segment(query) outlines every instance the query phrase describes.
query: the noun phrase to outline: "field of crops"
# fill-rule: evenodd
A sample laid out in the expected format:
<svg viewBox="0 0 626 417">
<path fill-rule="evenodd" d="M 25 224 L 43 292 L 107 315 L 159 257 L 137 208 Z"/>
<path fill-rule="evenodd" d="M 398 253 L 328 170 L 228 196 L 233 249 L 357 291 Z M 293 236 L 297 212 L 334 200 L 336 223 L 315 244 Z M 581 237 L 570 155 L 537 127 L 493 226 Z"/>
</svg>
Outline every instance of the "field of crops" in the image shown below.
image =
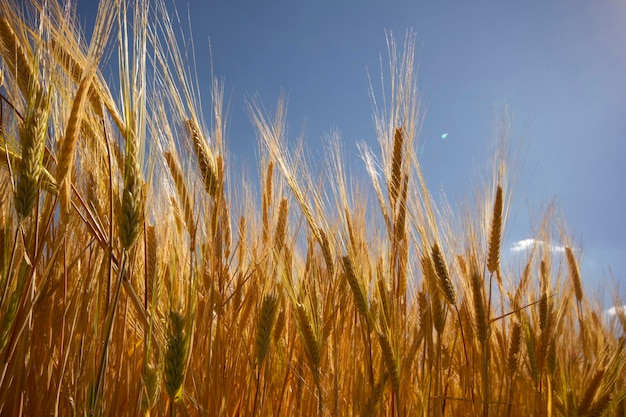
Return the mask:
<svg viewBox="0 0 626 417">
<path fill-rule="evenodd" d="M 549 208 L 536 226 L 536 244 L 519 264 L 506 264 L 501 247 L 514 192 L 506 120 L 499 122 L 490 180 L 474 189 L 465 205 L 453 211 L 428 190 L 415 151 L 421 118 L 414 71 L 414 39 L 408 36 L 402 48 L 390 40 L 387 107 L 377 109 L 375 118 L 379 149 L 360 149 L 370 179 L 367 184 L 348 177 L 338 140 L 328 144 L 326 172 L 313 174 L 300 153 L 287 150 L 284 99 L 270 116 L 256 99 L 249 102 L 249 113 L 260 143 L 258 188 L 231 180 L 224 134 L 223 85 L 214 79 L 209 108 L 201 109 L 197 84 L 163 3 L 101 1 L 93 34 L 86 41 L 71 13 L 56 1 L 0 1 L 0 233 L 0 414 L 10 416 L 120 416 L 124 415 L 259 416 L 620 416 L 625 414 L 625 314 L 606 319 L 599 304 L 587 295 L 580 276 L 579 252 L 557 211 Z M 558 242 L 565 250 L 551 252 L 549 242 Z M 102 73 L 117 66 L 117 74 Z"/>
</svg>

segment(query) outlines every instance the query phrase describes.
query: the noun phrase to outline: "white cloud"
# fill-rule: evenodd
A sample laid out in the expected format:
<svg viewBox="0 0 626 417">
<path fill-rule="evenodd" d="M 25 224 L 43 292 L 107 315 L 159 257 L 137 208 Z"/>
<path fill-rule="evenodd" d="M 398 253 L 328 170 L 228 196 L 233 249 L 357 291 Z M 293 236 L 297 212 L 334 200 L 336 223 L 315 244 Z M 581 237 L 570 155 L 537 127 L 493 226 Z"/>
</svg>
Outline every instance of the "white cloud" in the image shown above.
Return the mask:
<svg viewBox="0 0 626 417">
<path fill-rule="evenodd" d="M 511 251 L 515 252 L 519 252 L 531 249 L 535 244 L 536 243 L 535 239 L 525 239 L 514 243 L 510 249 Z"/>
<path fill-rule="evenodd" d="M 608 309 L 605 313 L 610 316 L 615 316 L 619 314 L 626 314 L 626 305 L 621 305 L 623 306 L 615 306 Z"/>
<path fill-rule="evenodd" d="M 518 252 L 527 251 L 531 249 L 536 246 L 539 247 L 545 244 L 543 241 L 531 238 L 527 239 L 524 239 L 514 243 L 510 249 L 513 252 Z M 550 245 L 549 250 L 555 253 L 561 253 L 565 252 L 565 247 L 557 245 Z"/>
</svg>

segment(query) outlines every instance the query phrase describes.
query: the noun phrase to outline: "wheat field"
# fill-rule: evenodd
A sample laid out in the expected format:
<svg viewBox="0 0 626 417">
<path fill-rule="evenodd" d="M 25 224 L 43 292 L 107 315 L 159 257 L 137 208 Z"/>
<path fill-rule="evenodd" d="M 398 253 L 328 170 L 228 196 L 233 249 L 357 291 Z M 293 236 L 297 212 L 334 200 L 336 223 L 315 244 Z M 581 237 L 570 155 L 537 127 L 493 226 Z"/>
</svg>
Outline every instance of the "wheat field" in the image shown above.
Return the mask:
<svg viewBox="0 0 626 417">
<path fill-rule="evenodd" d="M 248 110 L 260 144 L 258 190 L 245 180 L 234 183 L 228 162 L 223 110 L 224 86 L 216 77 L 211 84 L 211 101 L 204 118 L 196 78 L 176 37 L 177 30 L 163 2 L 101 0 L 93 34 L 83 35 L 73 13 L 56 0 L 0 1 L 0 212 L 0 415 L 13 416 L 526 416 L 625 416 L 626 378 L 624 373 L 626 314 L 607 320 L 598 302 L 585 294 L 576 246 L 558 211 L 549 208 L 536 226 L 536 241 L 563 243 L 564 253 L 551 252 L 548 245 L 536 245 L 517 263 L 504 256 L 502 244 L 515 190 L 506 121 L 499 124 L 490 178 L 472 192 L 462 209 L 452 210 L 428 190 L 415 150 L 423 114 L 414 74 L 414 37 L 408 36 L 401 48 L 389 37 L 388 107 L 375 109 L 374 120 L 379 149 L 360 148 L 370 182 L 348 177 L 339 137 L 329 140 L 324 174 L 313 173 L 300 152 L 287 150 L 285 100 L 269 115 L 258 99 L 250 99 Z"/>
</svg>

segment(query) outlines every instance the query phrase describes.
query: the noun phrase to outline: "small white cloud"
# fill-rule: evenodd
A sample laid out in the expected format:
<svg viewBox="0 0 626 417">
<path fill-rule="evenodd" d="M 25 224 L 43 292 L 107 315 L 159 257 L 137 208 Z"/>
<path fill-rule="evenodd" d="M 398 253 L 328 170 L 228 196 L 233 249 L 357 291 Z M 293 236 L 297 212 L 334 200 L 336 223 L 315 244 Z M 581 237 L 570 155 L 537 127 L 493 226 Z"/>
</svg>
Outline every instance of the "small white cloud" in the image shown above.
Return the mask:
<svg viewBox="0 0 626 417">
<path fill-rule="evenodd" d="M 556 245 L 551 245 L 550 248 L 551 251 L 554 252 L 563 253 L 565 252 L 565 248 L 564 246 Z"/>
<path fill-rule="evenodd" d="M 529 250 L 536 246 L 542 246 L 545 244 L 543 241 L 531 238 L 527 239 L 524 239 L 514 243 L 510 249 L 513 252 L 520 252 Z M 558 245 L 550 245 L 550 251 L 556 253 L 561 253 L 565 252 L 565 247 Z"/>
<path fill-rule="evenodd" d="M 619 314 L 621 315 L 626 314 L 626 305 L 621 305 L 623 306 L 615 306 L 608 309 L 605 313 L 610 316 L 615 316 Z"/>
<path fill-rule="evenodd" d="M 537 241 L 534 239 L 525 239 L 514 243 L 510 250 L 514 252 L 519 252 L 531 249 L 532 248 L 537 244 L 542 244 L 542 242 L 541 241 Z"/>
</svg>

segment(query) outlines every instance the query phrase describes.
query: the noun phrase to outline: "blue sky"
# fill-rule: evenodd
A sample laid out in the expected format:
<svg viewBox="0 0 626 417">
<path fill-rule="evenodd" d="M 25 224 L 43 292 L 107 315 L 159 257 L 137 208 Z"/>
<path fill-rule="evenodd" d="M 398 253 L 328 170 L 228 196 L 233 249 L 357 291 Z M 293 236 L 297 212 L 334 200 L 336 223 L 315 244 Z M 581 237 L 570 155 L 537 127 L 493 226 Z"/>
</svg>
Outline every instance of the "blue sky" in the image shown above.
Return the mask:
<svg viewBox="0 0 626 417">
<path fill-rule="evenodd" d="M 588 286 L 596 287 L 609 280 L 609 267 L 622 287 L 626 286 L 626 194 L 624 190 L 626 145 L 626 0 L 476 1 L 286 1 L 208 1 L 175 2 L 183 20 L 190 14 L 204 103 L 209 104 L 210 67 L 209 38 L 215 74 L 224 79 L 229 112 L 227 129 L 232 168 L 242 167 L 251 175 L 257 174 L 255 133 L 246 111 L 245 98 L 257 95 L 268 109 L 273 109 L 282 87 L 289 97 L 288 118 L 290 138 L 295 141 L 303 131 L 312 156 L 321 156 L 322 135 L 338 129 L 354 172 L 359 173 L 356 143 L 362 141 L 376 145 L 369 91 L 368 71 L 375 88 L 379 87 L 379 55 L 386 59 L 385 30 L 391 30 L 400 42 L 408 28 L 416 32 L 419 86 L 427 112 L 418 146 L 425 175 L 433 190 L 443 188 L 452 201 L 470 192 L 475 171 L 485 171 L 492 134 L 494 110 L 506 103 L 512 116 L 514 148 L 522 139 L 526 150 L 508 237 L 510 243 L 531 237 L 530 219 L 539 220 L 540 209 L 555 199 L 583 252 L 583 271 Z M 96 16 L 92 1 L 78 1 L 80 20 L 88 24 Z"/>
</svg>

